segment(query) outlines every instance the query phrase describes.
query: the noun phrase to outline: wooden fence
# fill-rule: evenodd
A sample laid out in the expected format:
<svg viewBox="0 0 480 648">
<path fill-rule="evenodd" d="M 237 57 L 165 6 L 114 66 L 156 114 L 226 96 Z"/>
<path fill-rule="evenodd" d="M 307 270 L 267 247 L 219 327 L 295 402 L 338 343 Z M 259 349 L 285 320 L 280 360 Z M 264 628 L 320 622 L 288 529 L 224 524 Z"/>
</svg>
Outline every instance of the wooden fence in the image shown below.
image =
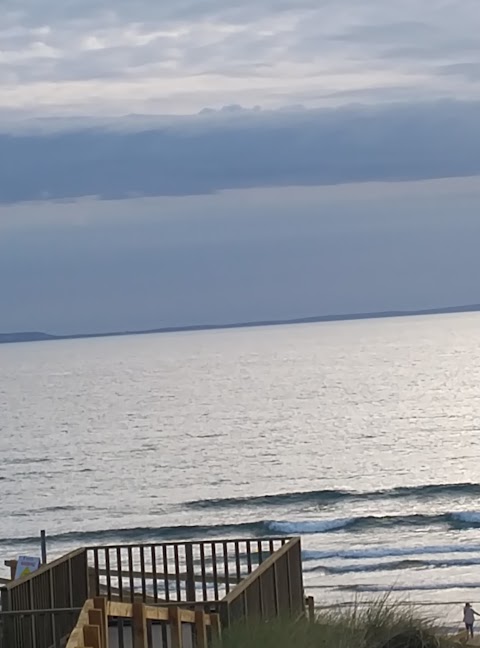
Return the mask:
<svg viewBox="0 0 480 648">
<path fill-rule="evenodd" d="M 300 538 L 293 538 L 280 549 L 269 557 L 254 571 L 231 591 L 222 601 L 222 621 L 228 626 L 232 623 L 246 619 L 269 620 L 276 617 L 284 617 L 297 618 L 305 612 L 305 602 L 301 561 L 301 543 Z"/>
<path fill-rule="evenodd" d="M 75 624 L 78 613 L 88 597 L 88 568 L 86 550 L 80 549 L 48 564 L 43 565 L 35 572 L 5 585 L 1 589 L 1 612 L 0 616 L 2 641 L 0 648 L 49 648 L 57 645 L 61 638 L 67 636 Z"/>
<path fill-rule="evenodd" d="M 0 611 L 0 648 L 61 648 L 65 647 L 65 642 L 76 622 L 81 608 L 70 608 L 66 609 L 48 609 L 42 610 Z"/>
<path fill-rule="evenodd" d="M 194 603 L 198 602 L 219 601 L 269 557 L 288 542 L 288 537 L 251 540 L 232 540 L 136 545 L 99 546 L 86 549 L 90 571 L 89 591 L 91 596 L 105 595 L 108 599 L 132 602 L 140 597 L 145 603 L 172 602 Z"/>
<path fill-rule="evenodd" d="M 50 563 L 43 565 L 36 571 L 22 578 L 11 582 L 3 586 L 1 590 L 1 605 L 2 611 L 16 611 L 76 608 L 81 608 L 88 597 L 88 569 L 86 549 L 79 549 L 64 556 Z"/>
<path fill-rule="evenodd" d="M 305 612 L 300 538 L 284 538 L 262 539 L 110 546 L 79 549 L 2 588 L 2 611 L 9 613 L 22 612 L 15 622 L 4 618 L 5 632 L 13 638 L 4 648 L 49 648 L 72 631 L 75 621 L 65 611 L 81 609 L 87 599 L 104 596 L 111 603 L 139 603 L 183 610 L 191 615 L 199 612 L 219 614 L 223 628 L 243 619 L 268 619 L 278 616 L 298 617 Z M 35 611 L 43 612 L 44 621 L 35 621 Z"/>
<path fill-rule="evenodd" d="M 127 603 L 108 601 L 103 598 L 95 598 L 86 602 L 79 616 L 78 621 L 67 642 L 66 648 L 150 648 L 208 648 L 212 641 L 221 637 L 220 617 L 216 614 L 207 614 L 202 610 L 191 611 L 171 606 L 167 608 L 148 606 L 141 602 Z"/>
</svg>

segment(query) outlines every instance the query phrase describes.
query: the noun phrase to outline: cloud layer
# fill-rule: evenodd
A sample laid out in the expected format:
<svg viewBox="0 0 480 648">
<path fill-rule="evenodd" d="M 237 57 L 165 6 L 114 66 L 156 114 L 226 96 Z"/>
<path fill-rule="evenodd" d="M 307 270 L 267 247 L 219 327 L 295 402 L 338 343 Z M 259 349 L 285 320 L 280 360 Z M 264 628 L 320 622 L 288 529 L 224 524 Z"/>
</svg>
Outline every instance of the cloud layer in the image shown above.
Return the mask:
<svg viewBox="0 0 480 648">
<path fill-rule="evenodd" d="M 480 98 L 479 68 L 480 44 L 477 33 L 480 16 L 479 0 L 404 0 L 398 4 L 381 0 L 289 0 L 246 0 L 237 3 L 230 0 L 176 0 L 128 2 L 124 0 L 44 0 L 4 0 L 1 11 L 0 38 L 2 49 L 0 56 L 1 107 L 11 117 L 21 109 L 30 114 L 123 114 L 127 112 L 175 113 L 194 112 L 208 105 L 215 107 L 230 103 L 277 107 L 293 101 L 315 107 L 328 102 L 338 104 L 356 97 L 366 101 L 435 97 Z"/>
<path fill-rule="evenodd" d="M 223 190 L 272 186 L 317 185 L 384 180 L 394 181 L 480 175 L 480 103 L 437 102 L 433 103 L 391 105 L 377 108 L 355 107 L 341 109 L 286 112 L 237 112 L 199 116 L 194 119 L 174 120 L 161 126 L 150 126 L 129 122 L 118 122 L 119 129 L 89 128 L 85 125 L 77 130 L 39 134 L 0 135 L 0 178 L 0 201 L 10 203 L 28 200 L 75 198 L 85 196 L 108 198 L 148 196 L 205 194 Z"/>
<path fill-rule="evenodd" d="M 145 328 L 167 324 L 289 317 L 318 313 L 424 307 L 478 301 L 480 161 L 480 4 L 478 0 L 248 0 L 137 0 L 3 0 L 0 13 L 0 330 L 38 328 L 57 331 Z"/>
</svg>

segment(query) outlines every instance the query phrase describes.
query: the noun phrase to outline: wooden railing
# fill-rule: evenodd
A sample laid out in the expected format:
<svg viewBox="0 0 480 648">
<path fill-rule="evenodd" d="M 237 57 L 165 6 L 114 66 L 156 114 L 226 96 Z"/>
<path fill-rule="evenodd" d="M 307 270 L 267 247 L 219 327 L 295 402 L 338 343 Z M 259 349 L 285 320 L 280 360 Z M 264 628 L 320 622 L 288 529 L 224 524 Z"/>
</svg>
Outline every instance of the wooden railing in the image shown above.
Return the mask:
<svg viewBox="0 0 480 648">
<path fill-rule="evenodd" d="M 43 565 L 36 571 L 26 576 L 8 583 L 1 588 L 1 603 L 2 611 L 32 610 L 81 607 L 88 597 L 87 554 L 85 549 L 79 549 L 64 556 L 50 563 Z"/>
<path fill-rule="evenodd" d="M 59 639 L 68 635 L 72 629 L 78 613 L 88 596 L 88 584 L 87 555 L 85 549 L 79 549 L 53 562 L 43 565 L 35 572 L 6 584 L 1 588 L 1 603 L 2 613 L 0 617 L 2 622 L 3 648 L 30 648 L 49 648 L 56 645 Z"/>
<path fill-rule="evenodd" d="M 76 622 L 81 608 L 57 609 L 4 611 L 0 611 L 0 648 L 61 648 L 65 647 L 65 642 Z"/>
<path fill-rule="evenodd" d="M 67 642 L 66 648 L 116 648 L 120 646 L 131 646 L 135 648 L 170 648 L 207 648 L 214 641 L 221 637 L 220 617 L 216 614 L 206 614 L 203 610 L 191 611 L 171 606 L 167 608 L 148 606 L 141 602 L 131 604 L 127 603 L 108 601 L 103 598 L 95 598 L 86 602 L 79 616 L 78 621 Z"/>
<path fill-rule="evenodd" d="M 143 602 L 155 604 L 163 602 L 198 602 L 219 601 L 264 561 L 287 542 L 289 538 L 271 538 L 254 540 L 227 540 L 139 545 L 98 546 L 87 549 L 89 569 L 89 596 L 105 596 L 110 600 L 135 602 L 139 597 Z"/>
<path fill-rule="evenodd" d="M 126 545 L 80 549 L 42 567 L 36 572 L 2 587 L 2 610 L 8 612 L 51 611 L 44 628 L 24 615 L 21 622 L 8 622 L 8 631 L 14 639 L 5 648 L 51 648 L 59 638 L 67 637 L 74 627 L 71 615 L 56 615 L 55 611 L 81 609 L 87 599 L 104 596 L 111 603 L 146 604 L 176 609 L 181 607 L 185 614 L 215 613 L 220 615 L 222 626 L 227 627 L 234 622 L 249 618 L 268 619 L 278 616 L 297 617 L 305 612 L 300 538 L 285 538 L 236 540 L 138 545 Z"/>
<path fill-rule="evenodd" d="M 246 619 L 257 619 L 268 620 L 280 616 L 285 617 L 296 618 L 305 613 L 305 601 L 303 587 L 303 578 L 301 564 L 301 543 L 300 538 L 293 538 L 275 553 L 268 557 L 263 563 L 228 594 L 222 601 L 222 622 L 227 625 Z"/>
</svg>

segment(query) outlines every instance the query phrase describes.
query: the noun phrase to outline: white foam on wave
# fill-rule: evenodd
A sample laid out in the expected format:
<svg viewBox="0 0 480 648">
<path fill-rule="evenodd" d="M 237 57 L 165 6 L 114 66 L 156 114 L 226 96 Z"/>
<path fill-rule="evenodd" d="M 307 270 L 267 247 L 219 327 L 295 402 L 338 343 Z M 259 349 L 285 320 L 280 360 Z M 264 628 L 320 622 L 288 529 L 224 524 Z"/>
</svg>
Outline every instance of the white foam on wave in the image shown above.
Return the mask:
<svg viewBox="0 0 480 648">
<path fill-rule="evenodd" d="M 352 590 L 358 592 L 370 593 L 395 592 L 433 591 L 445 590 L 468 589 L 480 589 L 480 583 L 478 582 L 466 582 L 450 583 L 428 584 L 397 585 L 389 586 L 369 584 L 361 585 L 354 585 L 350 587 L 342 587 L 341 590 Z M 312 589 L 316 589 L 315 585 Z"/>
<path fill-rule="evenodd" d="M 334 565 L 316 564 L 303 570 L 307 573 L 324 572 L 331 574 L 368 573 L 386 571 L 402 571 L 433 568 L 437 569 L 455 567 L 468 567 L 480 565 L 480 555 L 475 557 L 468 558 L 444 559 L 430 559 L 423 557 L 410 558 L 406 557 L 397 559 L 392 561 L 384 561 L 377 559 L 373 562 L 368 561 L 342 562 L 340 566 Z"/>
<path fill-rule="evenodd" d="M 292 522 L 294 521 L 272 521 L 267 523 L 268 528 L 272 531 L 277 533 L 294 534 L 312 534 L 323 533 L 348 527 L 356 522 L 357 518 L 346 518 L 344 519 L 318 520 Z"/>
<path fill-rule="evenodd" d="M 359 560 L 371 558 L 376 558 L 402 556 L 409 556 L 460 553 L 475 553 L 480 552 L 480 545 L 439 545 L 408 547 L 395 547 L 379 546 L 368 549 L 334 549 L 305 551 L 303 554 L 303 560 L 319 560 L 331 558 L 342 558 L 354 560 Z"/>
<path fill-rule="evenodd" d="M 289 521 L 267 521 L 266 524 L 269 530 L 280 533 L 291 534 L 320 534 L 345 529 L 351 530 L 358 528 L 389 525 L 393 527 L 398 526 L 415 526 L 439 524 L 446 525 L 460 523 L 474 527 L 480 526 L 480 511 L 466 511 L 464 512 L 456 512 L 437 515 L 378 516 L 375 515 L 345 518 Z"/>
</svg>

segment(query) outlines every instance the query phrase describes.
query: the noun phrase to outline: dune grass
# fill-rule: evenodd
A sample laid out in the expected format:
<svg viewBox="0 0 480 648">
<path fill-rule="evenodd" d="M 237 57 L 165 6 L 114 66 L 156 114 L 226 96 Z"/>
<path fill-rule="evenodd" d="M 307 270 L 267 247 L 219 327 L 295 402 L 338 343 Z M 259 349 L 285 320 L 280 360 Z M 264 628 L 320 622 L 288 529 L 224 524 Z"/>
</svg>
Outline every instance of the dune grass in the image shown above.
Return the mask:
<svg viewBox="0 0 480 648">
<path fill-rule="evenodd" d="M 221 644 L 214 648 L 450 648 L 456 645 L 454 640 L 442 636 L 435 630 L 435 625 L 417 614 L 415 609 L 391 604 L 386 598 L 365 607 L 358 605 L 346 610 L 342 610 L 321 614 L 312 623 L 281 620 L 233 627 L 224 634 Z"/>
</svg>

